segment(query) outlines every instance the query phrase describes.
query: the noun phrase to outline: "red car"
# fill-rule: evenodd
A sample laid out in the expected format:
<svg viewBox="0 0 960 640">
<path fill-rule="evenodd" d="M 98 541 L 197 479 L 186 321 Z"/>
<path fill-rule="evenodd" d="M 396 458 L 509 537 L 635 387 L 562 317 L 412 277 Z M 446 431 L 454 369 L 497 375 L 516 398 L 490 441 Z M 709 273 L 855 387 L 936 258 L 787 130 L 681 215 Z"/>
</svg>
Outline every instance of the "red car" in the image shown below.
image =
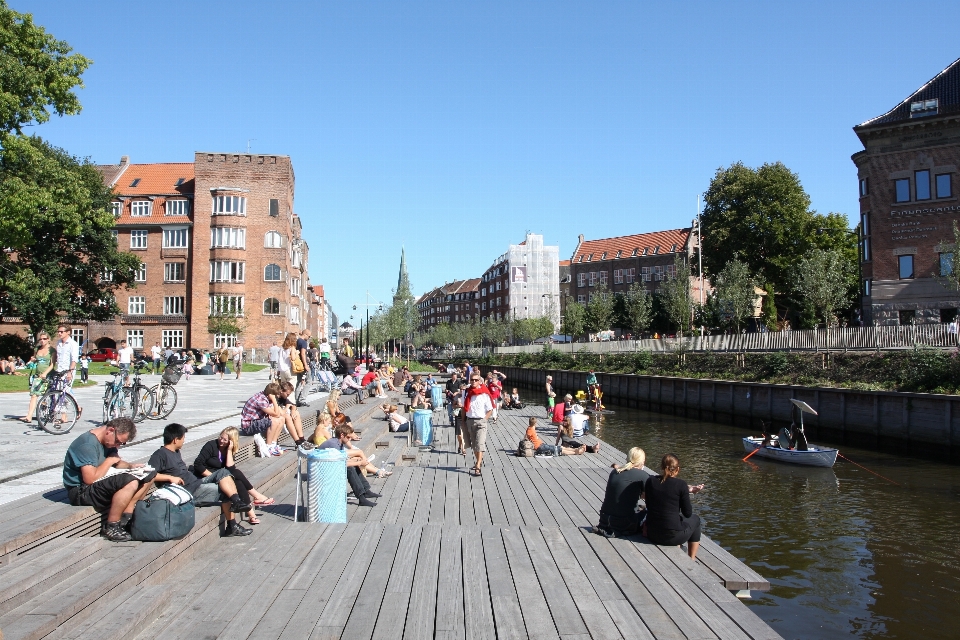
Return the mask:
<svg viewBox="0 0 960 640">
<path fill-rule="evenodd" d="M 88 352 L 87 356 L 94 362 L 104 362 L 117 359 L 117 351 L 112 348 L 102 348 Z"/>
</svg>

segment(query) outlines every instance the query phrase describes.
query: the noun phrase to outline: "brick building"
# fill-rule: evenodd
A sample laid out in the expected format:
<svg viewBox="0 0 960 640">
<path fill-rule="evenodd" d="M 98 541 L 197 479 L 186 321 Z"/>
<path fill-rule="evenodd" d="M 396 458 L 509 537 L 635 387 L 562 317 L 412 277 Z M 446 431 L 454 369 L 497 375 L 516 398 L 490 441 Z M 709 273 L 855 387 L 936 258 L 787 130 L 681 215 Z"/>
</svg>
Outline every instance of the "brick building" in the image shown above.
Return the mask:
<svg viewBox="0 0 960 640">
<path fill-rule="evenodd" d="M 211 316 L 237 317 L 243 328 L 240 338 L 247 350 L 267 348 L 287 331 L 300 331 L 311 316 L 319 324 L 321 315 L 307 313 L 317 296 L 308 291 L 307 248 L 301 237 L 301 220 L 294 212 L 294 174 L 290 158 L 281 155 L 196 153 L 193 163 L 131 164 L 125 155 L 119 164 L 99 166 L 106 183 L 117 193 L 113 204 L 118 244 L 122 250 L 135 252 L 143 263 L 135 288 L 122 288 L 115 293 L 122 313 L 111 321 L 75 323 L 74 338 L 101 347 L 114 347 L 123 338 L 135 348 L 148 348 L 156 342 L 174 347 L 212 348 L 237 343 L 236 333 L 211 334 Z"/>
<path fill-rule="evenodd" d="M 421 295 L 416 302 L 420 317 L 419 331 L 427 330 L 432 326 L 443 323 L 469 322 L 477 319 L 479 308 L 478 296 L 480 279 L 474 278 L 445 284 Z"/>
<path fill-rule="evenodd" d="M 597 287 L 604 285 L 612 292 L 625 292 L 636 282 L 652 293 L 659 286 L 659 282 L 675 274 L 675 257 L 679 255 L 686 261 L 694 256 L 696 245 L 696 235 L 691 233 L 691 228 L 670 230 L 595 240 L 585 240 L 582 233 L 571 259 L 570 269 L 571 281 L 569 288 L 572 300 L 584 304 L 588 303 Z M 691 277 L 691 299 L 700 302 L 700 279 Z"/>
<path fill-rule="evenodd" d="M 960 294 L 941 285 L 936 276 L 950 272 L 953 268 L 952 223 L 960 221 L 960 202 L 957 195 L 957 172 L 960 165 L 960 60 L 957 60 L 888 112 L 853 128 L 865 149 L 851 156 L 858 173 L 862 237 L 863 311 L 866 322 L 881 325 L 946 322 L 955 317 L 960 306 Z"/>
</svg>

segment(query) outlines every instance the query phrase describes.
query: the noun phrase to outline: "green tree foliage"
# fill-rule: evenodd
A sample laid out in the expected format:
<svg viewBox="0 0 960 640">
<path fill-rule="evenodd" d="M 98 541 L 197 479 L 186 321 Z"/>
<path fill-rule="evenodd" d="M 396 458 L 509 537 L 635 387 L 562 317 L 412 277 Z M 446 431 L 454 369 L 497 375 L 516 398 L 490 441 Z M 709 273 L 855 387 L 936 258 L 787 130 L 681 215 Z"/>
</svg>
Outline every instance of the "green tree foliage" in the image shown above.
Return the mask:
<svg viewBox="0 0 960 640">
<path fill-rule="evenodd" d="M 588 332 L 595 333 L 608 330 L 612 327 L 614 316 L 614 311 L 615 301 L 613 293 L 604 285 L 599 285 L 592 294 L 585 308 L 585 327 Z"/>
<path fill-rule="evenodd" d="M 843 232 L 848 228 L 846 216 L 834 213 L 821 215 L 810 209 L 810 201 L 797 176 L 781 163 L 768 163 L 754 170 L 739 162 L 718 170 L 705 194 L 705 205 L 702 217 L 704 271 L 715 277 L 731 259 L 737 258 L 747 263 L 750 272 L 772 284 L 780 292 L 793 291 L 792 268 L 800 258 L 813 248 L 841 250 L 841 257 L 855 266 L 857 258 L 856 237 Z"/>
<path fill-rule="evenodd" d="M 672 326 L 676 326 L 678 330 L 678 336 L 682 336 L 685 328 L 689 327 L 692 318 L 693 306 L 690 297 L 690 269 L 686 262 L 677 254 L 674 261 L 675 274 L 665 279 L 655 294 L 660 300 L 664 311 Z"/>
<path fill-rule="evenodd" d="M 78 114 L 82 107 L 73 89 L 84 87 L 80 77 L 92 62 L 79 54 L 70 54 L 72 49 L 66 42 L 57 40 L 41 27 L 34 24 L 31 15 L 17 12 L 9 8 L 6 2 L 0 0 L 0 131 L 20 133 L 24 125 L 47 122 L 52 112 L 60 116 Z"/>
<path fill-rule="evenodd" d="M 635 336 L 639 336 L 649 327 L 653 317 L 653 296 L 649 294 L 643 286 L 635 281 L 628 290 L 620 296 L 622 301 L 624 326 Z"/>
<path fill-rule="evenodd" d="M 578 302 L 569 302 L 566 306 L 561 329 L 564 335 L 571 335 L 575 341 L 585 332 L 586 312 L 584 305 Z"/>
<path fill-rule="evenodd" d="M 833 250 L 813 249 L 798 262 L 794 271 L 795 288 L 798 294 L 816 311 L 827 326 L 831 325 L 836 310 L 846 307 L 849 303 L 848 275 L 850 267 L 839 251 Z"/>
<path fill-rule="evenodd" d="M 744 320 L 752 315 L 757 294 L 755 292 L 756 285 L 747 264 L 735 258 L 729 261 L 719 273 L 715 280 L 716 296 L 725 312 L 735 326 L 738 333 Z"/>
<path fill-rule="evenodd" d="M 941 268 L 939 272 L 933 274 L 934 276 L 942 286 L 952 291 L 956 291 L 960 290 L 960 269 L 954 268 L 957 247 L 960 247 L 960 230 L 956 221 L 952 221 L 952 237 L 948 240 L 942 240 L 940 244 L 951 250 L 945 255 L 950 257 L 941 260 Z"/>
<path fill-rule="evenodd" d="M 14 251 L 0 253 L 0 293 L 34 332 L 55 326 L 61 312 L 74 319 L 108 320 L 121 312 L 116 303 L 114 293 L 121 285 L 133 285 L 140 261 L 134 254 L 119 251 L 113 234 L 114 220 L 109 208 L 113 193 L 103 183 L 100 173 L 89 162 L 79 160 L 38 138 L 4 134 L 0 140 L 0 244 Z M 112 274 L 112 282 L 102 280 L 103 273 Z"/>
<path fill-rule="evenodd" d="M 481 331 L 483 339 L 488 345 L 499 346 L 507 339 L 510 331 L 510 322 L 507 320 L 496 320 L 491 318 L 481 324 Z"/>
</svg>

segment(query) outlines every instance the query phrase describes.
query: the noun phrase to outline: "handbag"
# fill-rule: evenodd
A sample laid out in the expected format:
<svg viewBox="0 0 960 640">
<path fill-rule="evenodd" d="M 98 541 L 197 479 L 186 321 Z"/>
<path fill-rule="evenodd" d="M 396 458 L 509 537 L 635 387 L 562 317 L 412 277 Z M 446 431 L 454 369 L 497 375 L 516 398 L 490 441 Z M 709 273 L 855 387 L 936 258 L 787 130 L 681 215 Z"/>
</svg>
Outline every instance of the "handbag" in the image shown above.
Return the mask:
<svg viewBox="0 0 960 640">
<path fill-rule="evenodd" d="M 195 508 L 192 495 L 185 489 L 176 485 L 169 485 L 155 491 L 144 500 L 138 502 L 135 508 L 130 532 L 134 540 L 143 541 L 165 541 L 183 538 L 191 531 L 195 523 Z"/>
<path fill-rule="evenodd" d="M 305 372 L 305 368 L 303 363 L 298 352 L 294 351 L 291 356 L 291 369 L 292 373 L 296 374 L 300 374 Z"/>
</svg>

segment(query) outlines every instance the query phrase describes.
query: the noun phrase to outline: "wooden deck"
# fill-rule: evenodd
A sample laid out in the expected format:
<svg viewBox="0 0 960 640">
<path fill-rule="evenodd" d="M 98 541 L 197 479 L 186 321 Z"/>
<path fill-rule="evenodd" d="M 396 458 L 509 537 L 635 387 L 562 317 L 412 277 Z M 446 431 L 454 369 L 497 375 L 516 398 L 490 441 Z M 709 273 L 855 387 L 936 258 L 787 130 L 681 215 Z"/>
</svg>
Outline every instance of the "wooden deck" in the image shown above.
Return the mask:
<svg viewBox="0 0 960 640">
<path fill-rule="evenodd" d="M 293 466 L 271 490 L 278 504 L 268 507 L 251 537 L 219 539 L 214 531 L 185 558 L 138 581 L 127 598 L 100 598 L 42 637 L 159 640 L 189 638 L 461 638 L 570 638 L 779 638 L 735 596 L 734 590 L 770 588 L 765 580 L 706 538 L 695 564 L 679 547 L 659 547 L 638 539 L 607 539 L 587 531 L 596 521 L 611 461 L 623 462 L 623 454 L 604 445 L 600 453 L 556 458 L 518 458 L 512 455 L 532 412 L 545 419 L 543 408 L 503 413 L 498 423 L 491 425 L 483 474 L 477 478 L 466 473 L 473 461 L 458 454 L 445 414 L 435 413 L 435 442 L 432 450 L 408 450 L 406 434 L 383 433 L 380 420 L 366 423 L 378 461 L 396 462 L 394 476 L 370 482 L 382 496 L 374 508 L 359 508 L 351 496 L 347 525 L 293 522 Z M 88 557 L 95 546 L 103 558 L 120 564 L 151 543 L 117 545 L 82 538 L 70 542 L 75 548 L 52 551 L 36 566 L 51 575 L 67 553 L 79 563 L 104 562 Z M 82 569 L 65 583 L 81 582 L 86 574 Z M 12 627 L 5 638 L 25 637 Z M 41 608 L 31 610 L 30 616 L 50 615 Z M 414 461 L 404 462 L 404 453 L 416 453 Z M 542 423 L 544 436 L 553 429 Z"/>
</svg>

